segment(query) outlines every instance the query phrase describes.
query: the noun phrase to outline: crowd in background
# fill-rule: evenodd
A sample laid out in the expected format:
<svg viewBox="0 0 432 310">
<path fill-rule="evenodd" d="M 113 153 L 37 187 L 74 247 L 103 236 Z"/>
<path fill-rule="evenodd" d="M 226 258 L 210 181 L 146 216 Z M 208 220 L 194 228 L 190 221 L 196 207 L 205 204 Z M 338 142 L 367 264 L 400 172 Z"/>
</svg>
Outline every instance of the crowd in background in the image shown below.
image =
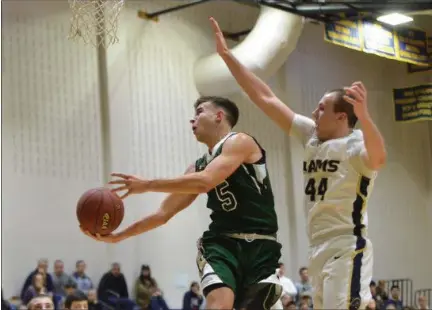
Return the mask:
<svg viewBox="0 0 432 310">
<path fill-rule="evenodd" d="M 52 273 L 48 273 L 48 262 L 45 258 L 38 261 L 36 269 L 31 271 L 23 283 L 20 296 L 12 297 L 7 301 L 2 297 L 2 309 L 26 309 L 30 310 L 51 309 L 70 309 L 111 310 L 117 309 L 128 310 L 144 309 L 149 310 L 170 310 L 162 292 L 148 265 L 142 266 L 130 295 L 126 280 L 118 263 L 113 263 L 110 270 L 103 275 L 97 286 L 86 273 L 86 264 L 82 259 L 76 262 L 75 271 L 69 275 L 64 269 L 64 263 L 60 260 L 55 260 Z M 307 267 L 302 267 L 299 271 L 299 281 L 295 282 L 287 276 L 284 264 L 280 263 L 277 273 L 283 286 L 283 292 L 279 301 L 271 309 L 296 310 L 313 310 L 312 293 L 312 287 L 310 282 Z M 378 281 L 377 285 L 373 280 L 370 284 L 370 288 L 373 299 L 367 307 L 371 310 L 404 310 L 411 309 L 402 300 L 399 287 L 393 284 L 387 292 L 385 281 Z M 205 299 L 202 295 L 198 282 L 191 282 L 189 290 L 184 293 L 182 304 L 182 310 L 196 310 L 205 309 Z M 419 296 L 416 308 L 420 310 L 430 309 L 427 299 L 423 296 Z"/>
</svg>

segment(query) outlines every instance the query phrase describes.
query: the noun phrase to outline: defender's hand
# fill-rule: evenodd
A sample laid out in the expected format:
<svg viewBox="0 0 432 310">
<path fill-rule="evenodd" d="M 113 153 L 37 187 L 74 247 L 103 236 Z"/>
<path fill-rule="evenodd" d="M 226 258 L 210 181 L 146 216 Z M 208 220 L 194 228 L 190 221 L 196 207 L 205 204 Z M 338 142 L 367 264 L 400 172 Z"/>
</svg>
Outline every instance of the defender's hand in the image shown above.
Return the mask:
<svg viewBox="0 0 432 310">
<path fill-rule="evenodd" d="M 120 199 L 124 199 L 132 194 L 138 194 L 143 193 L 147 191 L 147 187 L 148 181 L 135 176 L 117 173 L 112 173 L 111 176 L 121 178 L 116 180 L 110 181 L 109 184 L 114 185 L 120 185 L 119 187 L 112 189 L 112 192 L 116 193 L 120 191 L 126 191 L 126 193 L 121 196 L 120 195 Z"/>
<path fill-rule="evenodd" d="M 367 104 L 367 91 L 365 87 L 362 82 L 355 82 L 349 87 L 345 87 L 346 95 L 344 95 L 344 100 L 353 105 L 354 113 L 361 122 L 361 120 L 369 117 L 369 114 Z"/>
<path fill-rule="evenodd" d="M 215 35 L 216 45 L 216 49 L 218 54 L 221 55 L 221 56 L 229 51 L 226 41 L 222 32 L 219 26 L 217 21 L 212 17 L 210 17 L 210 21 L 212 25 L 213 30 Z"/>
</svg>

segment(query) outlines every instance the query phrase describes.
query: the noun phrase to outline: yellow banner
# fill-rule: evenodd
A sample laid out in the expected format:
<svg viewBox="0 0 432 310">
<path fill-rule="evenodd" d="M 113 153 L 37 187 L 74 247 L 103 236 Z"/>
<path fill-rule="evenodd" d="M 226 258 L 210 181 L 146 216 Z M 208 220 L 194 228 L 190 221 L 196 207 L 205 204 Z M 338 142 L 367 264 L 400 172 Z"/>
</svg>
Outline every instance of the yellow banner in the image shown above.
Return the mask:
<svg viewBox="0 0 432 310">
<path fill-rule="evenodd" d="M 408 63 L 410 64 L 406 65 L 408 66 L 408 73 L 423 72 L 432 70 L 432 36 L 429 36 L 427 40 L 428 40 L 428 49 L 429 61 L 429 65 L 427 66 L 420 66 Z"/>
<path fill-rule="evenodd" d="M 426 84 L 413 87 L 403 88 L 397 89 L 393 89 L 393 98 L 395 110 L 395 122 L 416 122 L 424 120 L 432 120 L 432 84 Z"/>
<path fill-rule="evenodd" d="M 429 58 L 427 44 L 427 36 L 425 31 L 414 29 L 400 28 L 394 29 L 373 21 L 359 20 L 342 20 L 325 24 L 325 32 L 324 36 L 326 41 L 335 44 L 384 57 L 420 66 L 429 66 Z"/>
</svg>

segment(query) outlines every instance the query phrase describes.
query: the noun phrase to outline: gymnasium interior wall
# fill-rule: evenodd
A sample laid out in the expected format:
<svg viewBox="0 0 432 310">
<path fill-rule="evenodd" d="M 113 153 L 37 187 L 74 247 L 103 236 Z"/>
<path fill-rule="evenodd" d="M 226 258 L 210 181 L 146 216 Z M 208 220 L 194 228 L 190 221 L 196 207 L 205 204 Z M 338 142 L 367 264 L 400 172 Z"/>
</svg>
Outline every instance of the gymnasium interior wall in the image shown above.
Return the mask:
<svg viewBox="0 0 432 310">
<path fill-rule="evenodd" d="M 16 294 L 38 258 L 64 259 L 67 271 L 72 271 L 76 260 L 83 259 L 87 262 L 89 275 L 96 283 L 113 261 L 120 262 L 131 292 L 141 264 L 149 264 L 171 307 L 179 306 L 182 296 L 190 281 L 198 279 L 195 262 L 196 241 L 210 223 L 204 195 L 165 226 L 141 236 L 113 245 L 93 242 L 79 231 L 74 207 L 82 191 L 102 184 L 102 152 L 96 50 L 67 40 L 70 14 L 66 1 L 19 1 L 3 2 L 2 60 L 3 82 L 2 234 L 2 284 L 5 296 Z M 226 30 L 237 31 L 250 27 L 257 16 L 257 10 L 229 2 L 210 3 L 162 16 L 158 24 L 136 18 L 136 9 L 141 8 L 151 11 L 175 4 L 167 1 L 130 1 L 120 17 L 120 43 L 108 49 L 109 106 L 111 133 L 112 170 L 149 177 L 169 177 L 181 174 L 206 149 L 196 143 L 190 129 L 189 119 L 193 116 L 192 104 L 198 95 L 193 82 L 193 66 L 196 59 L 214 52 L 214 43 L 207 17 L 212 14 Z M 369 88 L 369 103 L 371 112 L 386 140 L 389 154 L 388 164 L 378 177 L 369 208 L 370 235 L 375 246 L 375 278 L 411 277 L 418 287 L 430 287 L 432 275 L 427 260 L 432 254 L 432 154 L 432 128 L 429 123 L 398 124 L 394 122 L 391 89 L 426 82 L 430 77 L 426 74 L 407 75 L 405 64 L 323 43 L 322 27 L 307 24 L 297 48 L 270 83 L 277 93 L 298 112 L 309 114 L 325 90 L 345 85 L 359 79 Z M 280 229 L 279 239 L 283 244 L 283 257 L 293 278 L 297 279 L 297 268 L 307 263 L 307 245 L 302 201 L 301 148 L 295 140 L 287 137 L 258 111 L 242 94 L 232 98 L 238 103 L 242 114 L 238 128 L 254 135 L 268 151 L 270 174 L 276 197 Z M 165 194 L 149 194 L 127 198 L 123 227 L 157 209 Z"/>
</svg>

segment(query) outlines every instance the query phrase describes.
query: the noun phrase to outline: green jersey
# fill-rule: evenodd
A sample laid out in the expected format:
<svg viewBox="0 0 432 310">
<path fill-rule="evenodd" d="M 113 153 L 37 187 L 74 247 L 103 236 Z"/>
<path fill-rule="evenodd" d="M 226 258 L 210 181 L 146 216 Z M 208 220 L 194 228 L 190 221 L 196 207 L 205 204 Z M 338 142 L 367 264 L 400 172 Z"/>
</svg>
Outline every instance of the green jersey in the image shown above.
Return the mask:
<svg viewBox="0 0 432 310">
<path fill-rule="evenodd" d="M 209 227 L 210 232 L 217 233 L 251 233 L 272 235 L 276 233 L 278 229 L 277 218 L 275 210 L 274 199 L 266 164 L 266 157 L 264 149 L 257 143 L 262 152 L 262 158 L 257 162 L 252 164 L 244 163 L 225 180 L 213 189 L 208 192 L 208 198 L 207 207 L 212 210 L 211 217 L 212 222 Z M 221 154 L 225 141 L 237 133 L 231 132 L 220 141 L 213 149 L 211 153 L 208 153 L 196 161 L 195 168 L 197 172 L 204 170 L 209 163 L 215 158 Z"/>
</svg>

